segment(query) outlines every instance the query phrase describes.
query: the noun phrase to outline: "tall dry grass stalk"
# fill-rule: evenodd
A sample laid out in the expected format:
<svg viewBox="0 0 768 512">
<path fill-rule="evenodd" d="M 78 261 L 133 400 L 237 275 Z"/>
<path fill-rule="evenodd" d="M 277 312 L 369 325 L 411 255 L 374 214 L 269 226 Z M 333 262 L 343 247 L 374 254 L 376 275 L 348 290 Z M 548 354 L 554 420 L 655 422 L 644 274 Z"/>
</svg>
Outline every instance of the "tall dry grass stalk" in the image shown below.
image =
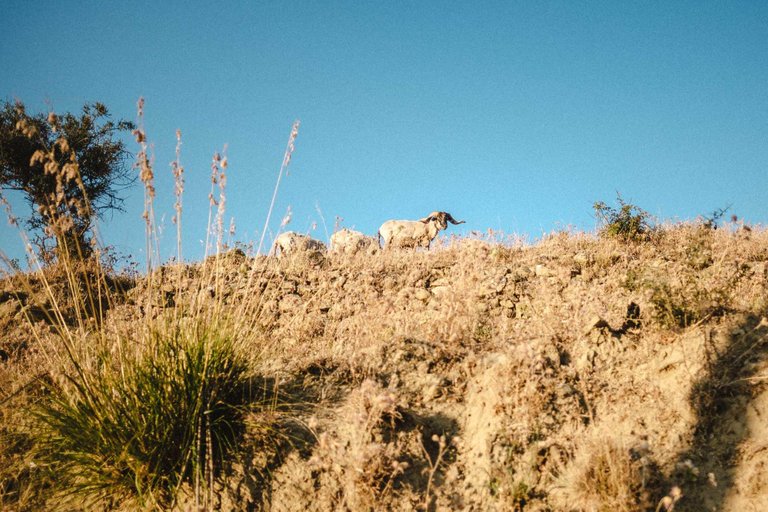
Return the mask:
<svg viewBox="0 0 768 512">
<path fill-rule="evenodd" d="M 146 269 L 147 273 L 159 263 L 159 242 L 154 212 L 154 202 L 156 194 L 154 183 L 154 175 L 153 164 L 149 156 L 146 132 L 144 126 L 144 98 L 140 98 L 137 103 L 138 115 L 138 121 L 137 128 L 132 132 L 139 146 L 135 166 L 139 172 L 139 178 L 144 187 L 144 209 L 142 216 L 145 222 L 145 240 Z"/>
<path fill-rule="evenodd" d="M 174 210 L 174 215 L 171 220 L 176 226 L 177 256 L 177 262 L 182 265 L 184 261 L 182 251 L 182 203 L 184 188 L 184 168 L 181 163 L 181 148 L 182 142 L 181 135 L 181 130 L 176 130 L 176 138 L 175 159 L 171 164 L 172 173 L 174 177 L 174 193 L 175 197 Z"/>
<path fill-rule="evenodd" d="M 295 149 L 295 141 L 297 137 L 300 124 L 300 121 L 296 120 L 293 125 L 290 134 L 279 173 L 270 204 L 256 253 L 257 255 L 261 254 L 266 233 L 269 227 L 269 223 L 275 203 L 281 180 L 284 173 L 287 173 L 294 149 Z"/>
</svg>

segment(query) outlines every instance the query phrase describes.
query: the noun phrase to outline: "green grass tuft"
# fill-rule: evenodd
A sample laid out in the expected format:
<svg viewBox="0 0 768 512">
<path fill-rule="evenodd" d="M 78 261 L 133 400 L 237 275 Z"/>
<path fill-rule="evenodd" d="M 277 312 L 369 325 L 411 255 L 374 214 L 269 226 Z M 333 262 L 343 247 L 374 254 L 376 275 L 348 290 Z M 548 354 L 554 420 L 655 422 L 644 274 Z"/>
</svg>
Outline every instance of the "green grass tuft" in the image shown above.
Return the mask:
<svg viewBox="0 0 768 512">
<path fill-rule="evenodd" d="M 211 479 L 242 431 L 242 414 L 247 403 L 247 364 L 237 353 L 232 338 L 209 328 L 195 326 L 190 328 L 176 327 L 168 333 L 154 332 L 150 337 L 149 348 L 134 356 L 125 356 L 116 361 L 107 352 L 96 358 L 95 368 L 88 377 L 69 376 L 63 385 L 52 386 L 50 395 L 35 412 L 43 425 L 40 435 L 41 447 L 40 457 L 57 471 L 71 493 L 88 502 L 112 503 L 133 500 L 140 506 L 165 507 L 172 505 L 182 484 L 189 483 L 198 490 Z"/>
</svg>

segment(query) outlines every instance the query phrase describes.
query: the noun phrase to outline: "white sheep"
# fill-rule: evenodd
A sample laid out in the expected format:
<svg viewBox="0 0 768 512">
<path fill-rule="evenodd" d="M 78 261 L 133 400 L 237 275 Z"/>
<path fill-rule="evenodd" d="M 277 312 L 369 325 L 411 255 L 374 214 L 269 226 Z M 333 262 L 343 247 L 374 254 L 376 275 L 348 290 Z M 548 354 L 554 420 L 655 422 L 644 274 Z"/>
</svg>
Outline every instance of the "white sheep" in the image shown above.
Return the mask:
<svg viewBox="0 0 768 512">
<path fill-rule="evenodd" d="M 313 239 L 307 235 L 298 233 L 291 231 L 287 231 L 279 235 L 275 240 L 271 252 L 276 256 L 285 256 L 299 252 L 317 252 L 321 253 L 325 252 L 326 248 L 325 244 L 318 240 Z"/>
<path fill-rule="evenodd" d="M 333 234 L 330 238 L 330 252 L 334 253 L 355 254 L 361 251 L 371 254 L 378 249 L 378 241 L 373 237 L 368 236 L 358 231 L 343 228 Z"/>
<path fill-rule="evenodd" d="M 379 230 L 379 241 L 383 240 L 386 248 L 394 247 L 407 248 L 424 247 L 429 248 L 432 240 L 436 237 L 439 231 L 447 229 L 447 221 L 455 225 L 464 223 L 466 221 L 456 221 L 449 213 L 436 211 L 424 218 L 416 221 L 404 220 L 391 220 L 384 223 Z"/>
</svg>

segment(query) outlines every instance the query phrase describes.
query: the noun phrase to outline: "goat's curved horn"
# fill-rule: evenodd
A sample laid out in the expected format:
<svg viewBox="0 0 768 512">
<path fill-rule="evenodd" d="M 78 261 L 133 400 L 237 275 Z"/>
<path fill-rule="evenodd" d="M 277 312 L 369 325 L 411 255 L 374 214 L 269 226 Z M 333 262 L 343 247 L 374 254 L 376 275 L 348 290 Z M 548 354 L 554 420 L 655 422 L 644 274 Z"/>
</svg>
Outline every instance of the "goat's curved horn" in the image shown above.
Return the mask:
<svg viewBox="0 0 768 512">
<path fill-rule="evenodd" d="M 446 216 L 446 220 L 450 222 L 455 225 L 462 224 L 466 222 L 464 220 L 458 221 L 453 218 L 450 214 L 446 212 L 445 214 Z"/>
</svg>

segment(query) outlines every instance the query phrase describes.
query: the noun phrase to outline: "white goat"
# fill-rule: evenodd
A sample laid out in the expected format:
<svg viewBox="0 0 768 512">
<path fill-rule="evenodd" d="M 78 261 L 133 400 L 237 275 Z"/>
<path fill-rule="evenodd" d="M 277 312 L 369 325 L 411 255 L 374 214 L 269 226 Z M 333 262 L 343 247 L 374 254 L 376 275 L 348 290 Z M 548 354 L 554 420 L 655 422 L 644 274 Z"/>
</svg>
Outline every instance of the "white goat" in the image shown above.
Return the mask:
<svg viewBox="0 0 768 512">
<path fill-rule="evenodd" d="M 337 253 L 354 254 L 363 251 L 371 254 L 378 249 L 378 241 L 373 237 L 367 236 L 361 232 L 343 228 L 333 234 L 330 238 L 330 252 Z"/>
<path fill-rule="evenodd" d="M 302 234 L 291 231 L 287 231 L 279 235 L 275 240 L 272 249 L 272 253 L 276 256 L 286 256 L 298 252 L 325 252 L 326 248 L 325 244 L 318 240 L 313 239 L 307 235 Z"/>
<path fill-rule="evenodd" d="M 384 223 L 379 230 L 379 243 L 383 239 L 386 248 L 395 247 L 425 247 L 429 248 L 432 240 L 436 237 L 440 230 L 446 230 L 448 221 L 455 225 L 464 223 L 466 221 L 456 221 L 449 213 L 436 211 L 424 218 L 416 221 L 404 220 L 391 220 Z"/>
</svg>

